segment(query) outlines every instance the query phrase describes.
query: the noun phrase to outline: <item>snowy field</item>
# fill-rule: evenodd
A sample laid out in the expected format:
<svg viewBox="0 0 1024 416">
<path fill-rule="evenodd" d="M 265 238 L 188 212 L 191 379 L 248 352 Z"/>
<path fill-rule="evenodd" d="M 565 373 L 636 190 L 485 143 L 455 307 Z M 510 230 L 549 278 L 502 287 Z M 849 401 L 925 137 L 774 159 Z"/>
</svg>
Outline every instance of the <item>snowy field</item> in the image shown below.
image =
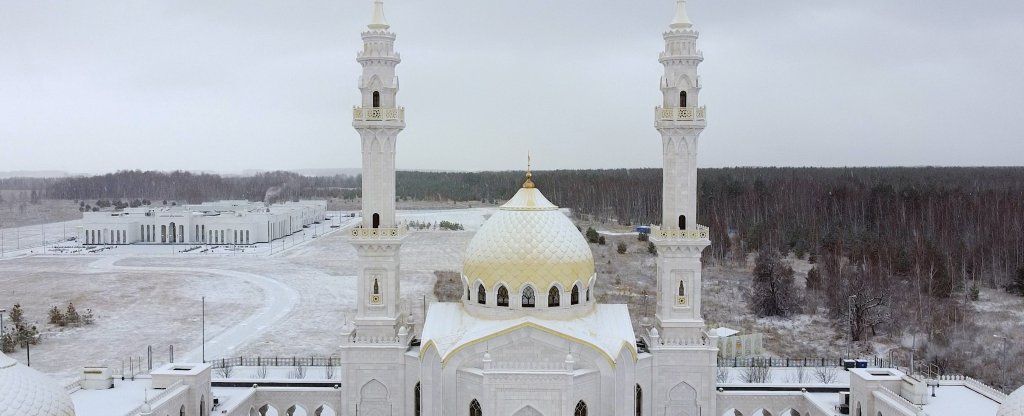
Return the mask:
<svg viewBox="0 0 1024 416">
<path fill-rule="evenodd" d="M 168 361 L 170 345 L 174 346 L 176 361 L 202 358 L 202 297 L 206 303 L 206 359 L 243 356 L 331 356 L 341 342 L 337 330 L 343 320 L 351 320 L 355 312 L 356 254 L 342 231 L 312 237 L 269 255 L 191 255 L 145 252 L 149 249 L 169 249 L 165 246 L 124 246 L 97 254 L 4 256 L 0 261 L 0 309 L 20 302 L 28 320 L 39 326 L 43 341 L 31 349 L 32 366 L 65 379 L 78 375 L 82 366 L 110 366 L 117 371 L 137 359 L 147 360 L 147 347 L 152 346 L 154 366 Z M 467 231 L 416 231 L 411 233 L 402 247 L 402 288 L 403 306 L 421 320 L 423 301 L 431 301 L 435 270 L 461 270 L 463 251 L 474 233 L 495 208 L 399 211 L 399 221 L 438 222 L 444 220 L 462 223 Z M 96 317 L 96 324 L 71 329 L 46 324 L 47 312 L 51 306 L 65 307 L 70 300 L 79 310 L 92 309 Z M 25 363 L 25 349 L 9 355 Z M 45 226 L 47 233 L 57 225 Z"/>
</svg>

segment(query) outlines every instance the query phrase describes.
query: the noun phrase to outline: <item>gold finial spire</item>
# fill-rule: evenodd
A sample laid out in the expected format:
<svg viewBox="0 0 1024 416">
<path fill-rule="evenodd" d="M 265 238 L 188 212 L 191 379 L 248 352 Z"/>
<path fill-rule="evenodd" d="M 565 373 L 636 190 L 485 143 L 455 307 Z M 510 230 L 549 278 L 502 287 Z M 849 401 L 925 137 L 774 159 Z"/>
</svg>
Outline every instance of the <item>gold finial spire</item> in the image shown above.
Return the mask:
<svg viewBox="0 0 1024 416">
<path fill-rule="evenodd" d="M 528 151 L 528 164 L 526 176 L 526 179 L 522 187 L 530 189 L 531 188 L 535 188 L 535 185 L 532 180 L 532 176 L 531 157 Z"/>
</svg>

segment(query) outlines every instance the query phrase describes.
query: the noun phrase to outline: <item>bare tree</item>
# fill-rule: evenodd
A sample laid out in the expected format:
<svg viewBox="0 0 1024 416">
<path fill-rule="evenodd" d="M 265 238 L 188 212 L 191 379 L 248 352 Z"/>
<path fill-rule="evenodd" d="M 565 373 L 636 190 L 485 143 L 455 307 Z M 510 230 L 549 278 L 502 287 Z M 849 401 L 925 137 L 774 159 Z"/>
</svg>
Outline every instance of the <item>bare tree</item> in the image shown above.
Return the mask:
<svg viewBox="0 0 1024 416">
<path fill-rule="evenodd" d="M 750 367 L 745 367 L 741 370 L 740 375 L 741 379 L 746 383 L 765 383 L 769 381 L 771 377 L 772 370 L 764 360 L 753 360 Z"/>
<path fill-rule="evenodd" d="M 262 379 L 266 379 L 268 372 L 268 368 L 266 365 L 262 365 L 258 367 L 257 368 L 255 373 L 256 377 L 257 378 Z"/>
<path fill-rule="evenodd" d="M 729 368 L 725 367 L 717 367 L 717 372 L 716 379 L 718 383 L 727 383 L 730 377 L 730 372 Z"/>
<path fill-rule="evenodd" d="M 217 368 L 217 372 L 221 377 L 225 379 L 230 378 L 233 373 L 234 367 L 230 365 L 225 365 L 225 366 Z"/>
<path fill-rule="evenodd" d="M 794 280 L 794 270 L 782 260 L 777 252 L 762 249 L 756 260 L 750 306 L 758 316 L 789 316 L 799 311 L 799 303 Z"/>
<path fill-rule="evenodd" d="M 838 372 L 836 367 L 814 367 L 813 373 L 815 380 L 821 383 L 826 384 L 831 384 L 835 383 L 838 379 Z"/>
</svg>

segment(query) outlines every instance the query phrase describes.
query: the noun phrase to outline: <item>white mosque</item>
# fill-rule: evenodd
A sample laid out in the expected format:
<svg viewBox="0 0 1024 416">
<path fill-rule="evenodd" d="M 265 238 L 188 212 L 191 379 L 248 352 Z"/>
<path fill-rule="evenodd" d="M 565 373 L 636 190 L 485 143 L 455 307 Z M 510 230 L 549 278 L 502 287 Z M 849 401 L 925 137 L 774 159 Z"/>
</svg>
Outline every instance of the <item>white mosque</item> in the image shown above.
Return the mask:
<svg viewBox="0 0 1024 416">
<path fill-rule="evenodd" d="M 716 379 L 718 339 L 706 332 L 701 312 L 701 252 L 709 245 L 708 230 L 697 222 L 696 195 L 697 139 L 707 123 L 705 108 L 700 106 L 700 82 L 697 69 L 703 58 L 696 45 L 698 36 L 686 13 L 685 0 L 677 0 L 675 17 L 664 34 L 665 48 L 659 59 L 665 70 L 659 84 L 665 99 L 655 111 L 656 128 L 662 134 L 664 170 L 662 227 L 652 230 L 652 241 L 658 246 L 656 315 L 634 329 L 626 305 L 598 304 L 595 294 L 595 265 L 590 247 L 570 220 L 540 192 L 544 181 L 535 182 L 528 172 L 521 188 L 483 225 L 467 247 L 462 276 L 465 292 L 462 302 L 431 304 L 421 325 L 401 310 L 400 252 L 406 232 L 395 221 L 395 157 L 397 136 L 404 128 L 404 109 L 397 104 L 398 81 L 394 70 L 401 60 L 393 45 L 396 39 L 384 17 L 382 0 L 375 0 L 372 20 L 363 34 L 364 48 L 356 57 L 364 70 L 359 82 L 363 102 L 353 110 L 354 125 L 362 140 L 363 185 L 362 225 L 350 233 L 359 257 L 358 306 L 354 320 L 343 329 L 345 342 L 339 349 L 341 381 L 277 383 L 211 379 L 210 363 L 173 363 L 152 372 L 146 391 L 126 412 L 110 412 L 120 390 L 101 380 L 99 391 L 86 381 L 70 389 L 77 409 L 71 410 L 65 390 L 51 386 L 42 376 L 0 355 L 0 415 L 77 415 L 240 416 L 296 415 L 421 416 L 582 416 L 853 415 L 864 416 L 1024 415 L 1024 389 L 1009 397 L 968 378 L 927 379 L 892 369 L 868 368 L 850 370 L 848 383 L 832 387 L 817 384 L 757 385 L 719 384 Z M 941 395 L 927 396 L 931 384 L 941 384 Z"/>
</svg>

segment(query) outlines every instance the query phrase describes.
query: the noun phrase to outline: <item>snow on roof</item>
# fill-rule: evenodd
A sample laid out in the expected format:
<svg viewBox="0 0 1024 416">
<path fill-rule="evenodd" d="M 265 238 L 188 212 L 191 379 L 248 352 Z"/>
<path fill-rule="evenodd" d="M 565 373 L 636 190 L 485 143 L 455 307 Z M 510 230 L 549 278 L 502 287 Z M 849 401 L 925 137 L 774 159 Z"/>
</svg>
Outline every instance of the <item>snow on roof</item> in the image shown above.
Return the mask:
<svg viewBox="0 0 1024 416">
<path fill-rule="evenodd" d="M 625 348 L 636 359 L 636 341 L 626 305 L 596 305 L 592 311 L 583 316 L 565 320 L 547 319 L 529 314 L 512 316 L 508 319 L 482 319 L 469 314 L 461 303 L 434 303 L 429 308 L 422 332 L 422 347 L 420 351 L 421 359 L 430 346 L 436 349 L 444 365 L 449 358 L 463 348 L 494 337 L 526 327 L 538 328 L 594 349 L 606 357 L 611 365 L 615 366 L 615 360 Z"/>
<path fill-rule="evenodd" d="M 951 416 L 974 415 L 996 415 L 1000 405 L 999 403 L 963 385 L 942 385 L 942 381 L 935 390 L 935 397 L 930 396 L 932 390 L 930 386 L 927 402 L 922 408 L 929 416 Z"/>
<path fill-rule="evenodd" d="M 722 338 L 731 336 L 739 333 L 739 331 L 730 328 L 720 327 L 721 328 L 716 328 L 708 331 L 709 336 L 718 337 Z"/>
</svg>

